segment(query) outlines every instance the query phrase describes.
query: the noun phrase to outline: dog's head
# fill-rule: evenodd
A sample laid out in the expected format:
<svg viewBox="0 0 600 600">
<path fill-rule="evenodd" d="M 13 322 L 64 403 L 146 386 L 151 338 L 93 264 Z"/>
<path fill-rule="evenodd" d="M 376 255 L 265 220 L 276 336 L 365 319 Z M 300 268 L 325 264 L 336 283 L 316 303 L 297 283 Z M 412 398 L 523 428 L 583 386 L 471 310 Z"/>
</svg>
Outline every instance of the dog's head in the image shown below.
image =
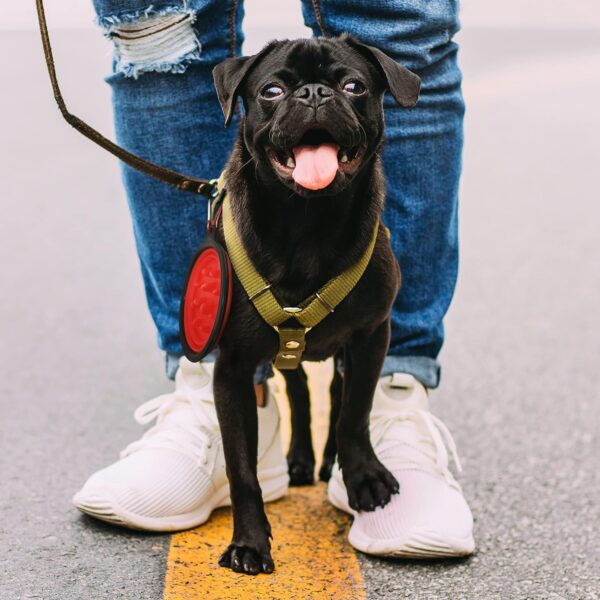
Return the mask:
<svg viewBox="0 0 600 600">
<path fill-rule="evenodd" d="M 216 66 L 213 72 L 218 97 L 225 115 L 225 125 L 230 122 L 238 96 L 242 98 L 245 110 L 244 142 L 260 173 L 266 177 L 276 177 L 289 188 L 303 196 L 336 194 L 345 189 L 355 177 L 373 158 L 383 138 L 383 95 L 387 89 L 401 106 L 412 107 L 418 99 L 420 78 L 377 49 L 360 43 L 348 35 L 337 38 L 270 42 L 260 53 L 249 57 L 230 58 Z"/>
</svg>

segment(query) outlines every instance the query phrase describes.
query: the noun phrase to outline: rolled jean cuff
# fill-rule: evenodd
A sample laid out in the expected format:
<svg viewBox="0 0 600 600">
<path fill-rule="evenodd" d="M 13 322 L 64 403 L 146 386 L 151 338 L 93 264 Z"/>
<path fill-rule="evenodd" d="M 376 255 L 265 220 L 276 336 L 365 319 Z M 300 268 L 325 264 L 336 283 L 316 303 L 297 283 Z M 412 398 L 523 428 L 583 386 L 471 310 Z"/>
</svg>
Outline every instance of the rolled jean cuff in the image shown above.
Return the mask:
<svg viewBox="0 0 600 600">
<path fill-rule="evenodd" d="M 180 354 L 165 352 L 165 369 L 167 377 L 171 380 L 174 380 L 179 364 Z M 254 384 L 259 384 L 263 383 L 274 374 L 271 363 L 261 363 L 257 368 L 254 374 L 253 381 Z M 202 362 L 214 362 L 216 357 L 216 351 L 213 351 L 204 358 Z"/>
<path fill-rule="evenodd" d="M 429 357 L 421 356 L 407 356 L 389 355 L 385 358 L 381 373 L 381 376 L 390 375 L 397 372 L 411 374 L 426 387 L 432 389 L 436 388 L 439 384 L 440 378 L 440 365 L 437 360 Z"/>
</svg>

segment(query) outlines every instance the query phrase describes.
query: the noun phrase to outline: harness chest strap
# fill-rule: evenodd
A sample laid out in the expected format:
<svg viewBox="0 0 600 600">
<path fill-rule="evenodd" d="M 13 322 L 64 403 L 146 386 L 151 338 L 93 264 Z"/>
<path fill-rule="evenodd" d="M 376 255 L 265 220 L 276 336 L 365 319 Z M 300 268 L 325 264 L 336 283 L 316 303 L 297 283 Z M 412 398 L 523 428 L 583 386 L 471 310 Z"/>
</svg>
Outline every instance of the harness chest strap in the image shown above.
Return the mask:
<svg viewBox="0 0 600 600">
<path fill-rule="evenodd" d="M 279 336 L 279 348 L 274 365 L 279 369 L 295 369 L 300 363 L 305 346 L 305 334 L 329 315 L 354 287 L 363 274 L 371 258 L 377 237 L 379 221 L 375 225 L 371 241 L 359 260 L 343 272 L 330 280 L 311 296 L 295 307 L 283 307 L 275 297 L 271 290 L 271 284 L 256 271 L 244 248 L 233 218 L 229 199 L 226 194 L 222 206 L 222 218 L 226 247 L 234 270 L 248 296 L 263 319 L 276 330 Z M 279 326 L 292 317 L 303 326 L 299 328 Z M 224 183 L 222 176 L 218 184 Z"/>
</svg>

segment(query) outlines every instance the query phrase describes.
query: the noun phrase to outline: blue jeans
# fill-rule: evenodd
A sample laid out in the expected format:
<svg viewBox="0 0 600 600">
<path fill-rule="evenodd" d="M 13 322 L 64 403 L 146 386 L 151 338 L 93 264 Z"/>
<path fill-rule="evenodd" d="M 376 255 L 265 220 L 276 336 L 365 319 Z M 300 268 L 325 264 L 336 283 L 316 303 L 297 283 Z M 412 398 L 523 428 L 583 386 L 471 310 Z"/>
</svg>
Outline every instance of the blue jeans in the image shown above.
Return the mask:
<svg viewBox="0 0 600 600">
<path fill-rule="evenodd" d="M 456 0 L 379 0 L 368 3 L 357 0 L 302 0 L 304 19 L 315 35 L 337 35 L 347 31 L 364 42 L 378 47 L 422 77 L 422 94 L 415 109 L 399 108 L 389 96 L 385 100 L 386 140 L 383 158 L 388 190 L 384 220 L 392 232 L 391 241 L 403 274 L 403 284 L 392 311 L 392 337 L 382 375 L 398 371 L 412 374 L 428 387 L 437 387 L 441 370 L 437 358 L 444 339 L 443 320 L 454 292 L 458 263 L 457 222 L 457 198 L 461 164 L 464 107 L 461 92 L 461 75 L 456 61 L 457 47 L 451 38 L 459 28 Z M 224 165 L 236 134 L 236 122 L 228 129 L 223 128 L 223 118 L 212 83 L 211 70 L 220 61 L 241 51 L 243 6 L 234 0 L 164 0 L 145 5 L 123 0 L 94 0 L 99 22 L 115 43 L 114 70 L 107 80 L 112 88 L 116 132 L 119 143 L 145 158 L 178 171 L 207 178 L 217 177 Z M 178 327 L 179 300 L 189 261 L 202 239 L 206 217 L 206 203 L 199 197 L 174 189 L 124 166 L 123 173 L 149 309 L 157 328 L 159 346 L 170 356 L 171 374 L 181 352 Z"/>
</svg>

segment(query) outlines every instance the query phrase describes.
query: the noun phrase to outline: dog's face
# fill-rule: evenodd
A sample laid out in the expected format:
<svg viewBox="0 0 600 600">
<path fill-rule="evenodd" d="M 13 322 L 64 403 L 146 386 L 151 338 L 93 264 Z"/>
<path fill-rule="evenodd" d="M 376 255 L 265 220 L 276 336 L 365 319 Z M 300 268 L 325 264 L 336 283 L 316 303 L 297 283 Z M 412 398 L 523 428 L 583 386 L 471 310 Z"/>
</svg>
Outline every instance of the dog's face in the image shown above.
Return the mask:
<svg viewBox="0 0 600 600">
<path fill-rule="evenodd" d="M 377 49 L 361 44 L 348 35 L 337 38 L 270 42 L 260 53 L 250 57 L 230 58 L 216 66 L 213 72 L 218 96 L 228 125 L 238 96 L 243 99 L 245 110 L 244 142 L 261 176 L 268 179 L 276 178 L 293 191 L 305 197 L 336 194 L 348 187 L 357 174 L 371 161 L 383 138 L 383 95 L 387 89 L 403 107 L 413 106 L 417 101 L 420 82 L 418 77 Z"/>
</svg>

